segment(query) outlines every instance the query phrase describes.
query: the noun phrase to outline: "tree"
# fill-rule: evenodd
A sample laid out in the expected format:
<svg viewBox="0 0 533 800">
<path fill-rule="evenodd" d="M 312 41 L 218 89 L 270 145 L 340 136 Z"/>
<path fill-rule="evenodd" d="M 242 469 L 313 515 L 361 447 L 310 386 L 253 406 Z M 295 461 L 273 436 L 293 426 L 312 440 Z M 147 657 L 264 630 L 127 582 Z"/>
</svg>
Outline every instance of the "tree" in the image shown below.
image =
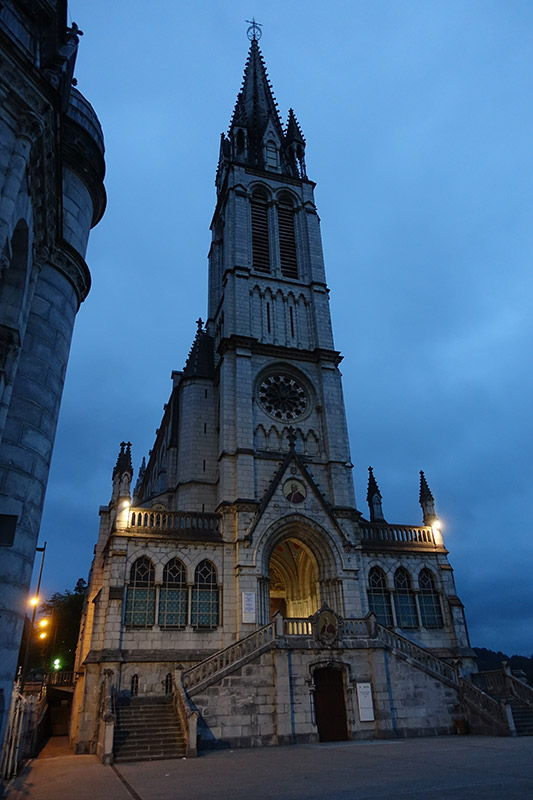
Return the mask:
<svg viewBox="0 0 533 800">
<path fill-rule="evenodd" d="M 79 578 L 73 591 L 67 590 L 61 593 L 55 593 L 41 606 L 41 617 L 49 620 L 48 633 L 44 650 L 44 666 L 46 671 L 51 671 L 54 660 L 59 659 L 60 669 L 68 672 L 73 669 L 77 642 L 85 593 L 87 586 L 85 580 Z"/>
</svg>

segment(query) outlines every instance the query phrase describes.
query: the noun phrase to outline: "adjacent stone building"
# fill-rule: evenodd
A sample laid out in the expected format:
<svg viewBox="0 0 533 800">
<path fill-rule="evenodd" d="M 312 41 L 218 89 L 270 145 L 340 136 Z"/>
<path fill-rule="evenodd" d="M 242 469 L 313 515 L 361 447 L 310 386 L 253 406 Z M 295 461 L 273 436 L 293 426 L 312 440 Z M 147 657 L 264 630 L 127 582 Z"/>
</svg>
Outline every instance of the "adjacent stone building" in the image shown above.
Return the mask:
<svg viewBox="0 0 533 800">
<path fill-rule="evenodd" d="M 80 32 L 75 24 L 67 26 L 67 0 L 3 1 L 0 5 L 0 744 L 18 656 L 46 486 L 75 315 L 90 286 L 90 273 L 84 260 L 90 228 L 99 221 L 105 209 L 103 136 L 95 112 L 82 94 L 73 87 L 73 73 Z"/>
<path fill-rule="evenodd" d="M 334 346 L 314 184 L 307 174 L 304 138 L 292 109 L 282 126 L 257 39 L 257 27 L 252 25 L 250 50 L 228 133 L 222 136 L 216 180 L 217 200 L 212 222 L 207 323 L 201 320 L 185 367 L 172 374 L 172 390 L 152 449 L 132 492 L 131 444 L 123 442 L 114 471 L 111 502 L 100 509 L 101 523 L 77 654 L 78 676 L 71 731 L 79 751 L 106 750 L 102 731 L 112 718 L 106 699 L 114 695 L 118 705 L 132 698 L 179 693 L 189 719 L 196 715 L 201 746 L 287 743 L 302 741 L 452 732 L 461 714 L 458 690 L 460 675 L 474 668 L 465 622 L 427 481 L 420 475 L 421 524 L 393 525 L 385 521 L 380 490 L 370 469 L 367 518 L 356 506 L 339 363 L 342 358 Z"/>
</svg>

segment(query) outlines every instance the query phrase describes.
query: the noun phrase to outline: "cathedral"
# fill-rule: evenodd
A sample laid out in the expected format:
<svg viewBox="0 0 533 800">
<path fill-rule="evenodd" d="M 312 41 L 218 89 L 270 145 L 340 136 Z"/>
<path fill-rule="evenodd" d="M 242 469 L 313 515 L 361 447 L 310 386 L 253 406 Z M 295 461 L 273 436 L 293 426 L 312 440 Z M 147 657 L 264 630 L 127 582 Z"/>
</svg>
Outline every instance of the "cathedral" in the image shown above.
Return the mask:
<svg viewBox="0 0 533 800">
<path fill-rule="evenodd" d="M 171 707 L 188 755 L 200 748 L 457 733 L 469 721 L 473 730 L 474 688 L 467 679 L 476 667 L 430 487 L 420 472 L 421 519 L 409 524 L 390 524 L 385 519 L 377 479 L 369 468 L 366 513 L 356 507 L 338 351 L 334 343 L 314 184 L 307 172 L 304 137 L 292 108 L 282 124 L 259 45 L 260 28 L 254 23 L 249 30 L 250 48 L 227 136 L 222 134 L 216 178 L 216 204 L 211 225 L 207 321 L 197 320 L 197 331 L 184 367 L 173 372 L 170 394 L 149 456 L 134 483 L 130 442 L 123 442 L 112 475 L 111 500 L 99 509 L 101 519 L 78 646 L 71 735 L 78 752 L 96 752 L 106 761 L 119 757 L 126 710 Z"/>
</svg>

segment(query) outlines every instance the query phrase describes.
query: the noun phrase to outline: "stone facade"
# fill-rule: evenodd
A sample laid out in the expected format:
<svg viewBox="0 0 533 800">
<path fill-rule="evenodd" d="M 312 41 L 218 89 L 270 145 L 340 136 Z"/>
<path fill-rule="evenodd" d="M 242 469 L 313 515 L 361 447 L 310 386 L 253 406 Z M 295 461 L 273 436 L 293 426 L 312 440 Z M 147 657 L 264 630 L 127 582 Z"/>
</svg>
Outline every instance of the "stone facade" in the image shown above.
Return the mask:
<svg viewBox="0 0 533 800">
<path fill-rule="evenodd" d="M 89 231 L 100 219 L 105 209 L 103 139 L 96 114 L 82 95 L 71 86 L 78 43 L 77 26 L 67 27 L 67 3 L 52 0 L 34 3 L 5 1 L 0 7 L 0 360 L 0 713 L 0 743 L 15 673 L 45 491 L 75 316 L 90 287 L 90 274 L 84 259 Z"/>
<path fill-rule="evenodd" d="M 101 523 L 78 648 L 72 736 L 80 752 L 96 751 L 104 669 L 112 672 L 113 690 L 119 702 L 132 694 L 155 695 L 171 689 L 175 667 L 181 669 L 190 707 L 198 712 L 202 746 L 282 743 L 327 738 L 362 738 L 451 732 L 457 712 L 457 672 L 473 668 L 468 636 L 428 485 L 421 474 L 422 524 L 391 526 L 384 520 L 379 489 L 372 473 L 369 482 L 369 520 L 356 508 L 339 362 L 341 357 L 334 347 L 314 185 L 306 176 L 304 140 L 292 110 L 285 130 L 280 122 L 257 41 L 254 37 L 228 135 L 222 137 L 209 262 L 208 321 L 201 321 L 184 370 L 173 373 L 172 389 L 147 465 L 144 461 L 133 493 L 130 443 L 123 443 L 114 471 L 111 502 L 100 509 Z M 333 732 L 323 709 L 334 705 L 344 722 Z"/>
</svg>

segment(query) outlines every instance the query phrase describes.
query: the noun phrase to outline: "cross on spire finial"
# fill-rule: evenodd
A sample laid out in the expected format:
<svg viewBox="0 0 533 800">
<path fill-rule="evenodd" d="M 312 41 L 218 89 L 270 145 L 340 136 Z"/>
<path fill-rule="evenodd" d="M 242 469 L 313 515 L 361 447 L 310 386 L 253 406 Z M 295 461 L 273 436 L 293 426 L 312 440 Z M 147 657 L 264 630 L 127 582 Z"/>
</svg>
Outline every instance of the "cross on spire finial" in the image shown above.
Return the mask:
<svg viewBox="0 0 533 800">
<path fill-rule="evenodd" d="M 261 30 L 262 24 L 257 22 L 253 16 L 252 20 L 246 20 L 250 27 L 247 30 L 247 36 L 250 41 L 259 41 L 262 35 L 262 31 Z"/>
</svg>

